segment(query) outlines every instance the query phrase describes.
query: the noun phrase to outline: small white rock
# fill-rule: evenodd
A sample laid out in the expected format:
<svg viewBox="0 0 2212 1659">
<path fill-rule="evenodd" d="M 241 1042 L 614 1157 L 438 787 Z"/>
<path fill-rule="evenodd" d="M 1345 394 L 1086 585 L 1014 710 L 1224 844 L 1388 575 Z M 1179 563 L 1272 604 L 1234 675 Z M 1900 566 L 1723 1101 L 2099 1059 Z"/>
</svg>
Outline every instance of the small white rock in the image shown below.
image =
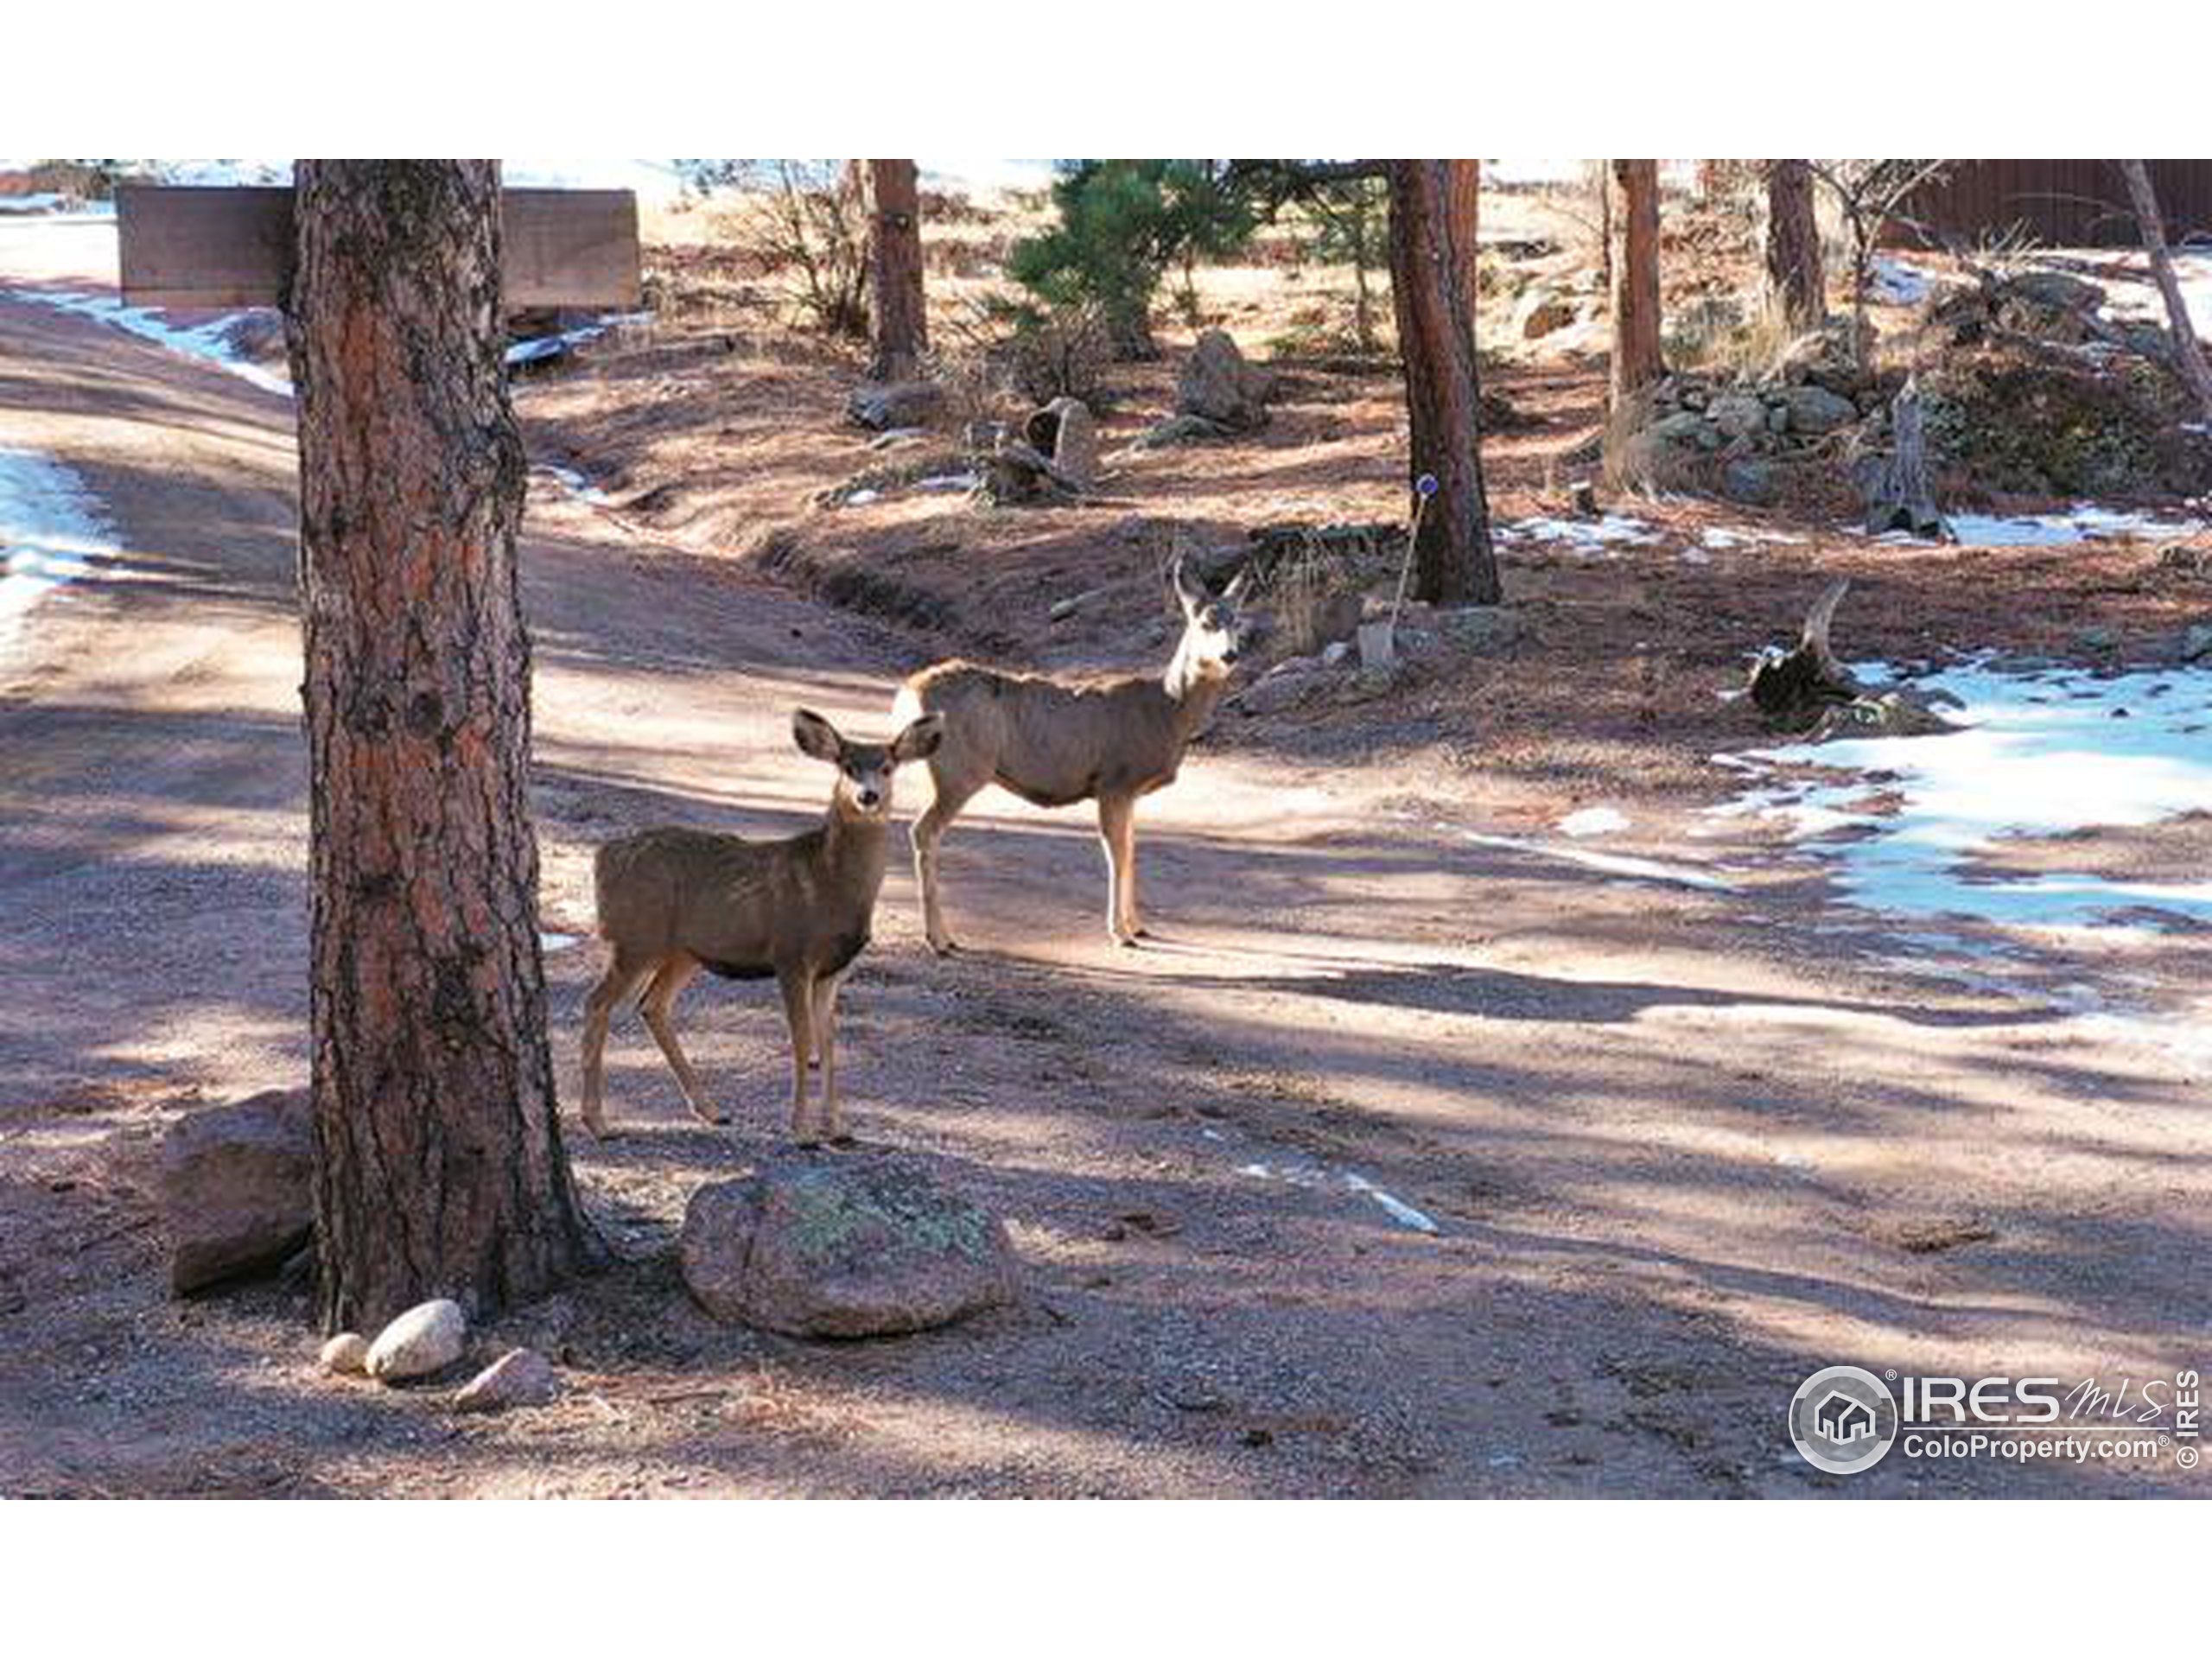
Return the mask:
<svg viewBox="0 0 2212 1659">
<path fill-rule="evenodd" d="M 382 1381 L 395 1382 L 431 1375 L 460 1358 L 467 1339 L 466 1317 L 458 1304 L 447 1299 L 421 1304 L 397 1317 L 386 1326 L 369 1349 L 365 1360 L 367 1374 Z"/>
<path fill-rule="evenodd" d="M 355 1332 L 346 1332 L 332 1337 L 323 1344 L 319 1353 L 319 1364 L 324 1372 L 334 1375 L 361 1375 L 365 1371 L 370 1346 L 365 1338 Z"/>
<path fill-rule="evenodd" d="M 531 1349 L 518 1348 L 510 1351 L 469 1382 L 454 1398 L 454 1409 L 464 1412 L 493 1412 L 512 1408 L 546 1404 L 559 1396 L 561 1381 L 552 1364 Z"/>
</svg>

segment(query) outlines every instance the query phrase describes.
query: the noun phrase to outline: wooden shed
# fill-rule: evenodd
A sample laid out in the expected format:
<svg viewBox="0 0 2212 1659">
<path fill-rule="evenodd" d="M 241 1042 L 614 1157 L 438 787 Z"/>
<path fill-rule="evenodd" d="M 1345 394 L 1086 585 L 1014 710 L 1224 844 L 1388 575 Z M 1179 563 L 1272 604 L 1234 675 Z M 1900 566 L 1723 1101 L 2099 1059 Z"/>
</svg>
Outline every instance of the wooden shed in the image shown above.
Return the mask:
<svg viewBox="0 0 2212 1659">
<path fill-rule="evenodd" d="M 2139 237 L 2116 165 L 2108 160 L 1962 160 L 1912 194 L 1904 213 L 1919 230 L 1902 226 L 1897 240 L 1980 244 L 2023 234 L 2033 243 L 2049 246 L 2111 246 L 2136 244 Z M 2171 243 L 2212 242 L 2212 160 L 2152 160 L 2148 165 Z"/>
</svg>

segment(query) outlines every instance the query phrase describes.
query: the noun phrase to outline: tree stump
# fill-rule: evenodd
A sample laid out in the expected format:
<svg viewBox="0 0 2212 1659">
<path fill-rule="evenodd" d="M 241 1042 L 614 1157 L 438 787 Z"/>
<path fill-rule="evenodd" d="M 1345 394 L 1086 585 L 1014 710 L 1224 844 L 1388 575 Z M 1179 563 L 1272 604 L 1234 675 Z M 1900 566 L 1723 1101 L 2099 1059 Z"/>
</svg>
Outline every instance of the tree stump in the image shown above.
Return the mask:
<svg viewBox="0 0 2212 1659">
<path fill-rule="evenodd" d="M 972 469 L 979 480 L 976 494 L 993 505 L 1024 505 L 1060 504 L 1081 498 L 1085 486 L 1027 442 L 1011 436 L 1001 427 L 988 447 L 979 447 L 972 452 Z"/>
<path fill-rule="evenodd" d="M 1958 729 L 1937 708 L 1938 703 L 1957 704 L 1948 693 L 1926 694 L 1903 686 L 1875 695 L 1865 688 L 1834 657 L 1828 640 L 1834 612 L 1850 586 L 1848 578 L 1839 578 L 1826 589 L 1807 615 L 1798 645 L 1788 652 L 1770 651 L 1752 668 L 1749 687 L 1750 698 L 1773 726 L 1803 734 L 1814 743 L 1839 736 L 1915 736 L 1939 734 Z"/>
<path fill-rule="evenodd" d="M 1898 529 L 1927 539 L 1950 540 L 1948 529 L 1935 504 L 1928 476 L 1923 410 L 1915 378 L 1910 377 L 1892 404 L 1893 448 L 1868 486 L 1867 530 L 1877 536 Z"/>
<path fill-rule="evenodd" d="M 1797 646 L 1784 653 L 1772 649 L 1753 665 L 1748 689 L 1752 702 L 1770 722 L 1794 730 L 1809 729 L 1831 708 L 1862 698 L 1865 690 L 1833 655 L 1828 638 L 1834 612 L 1850 586 L 1849 578 L 1839 578 L 1825 591 L 1808 611 Z"/>
</svg>

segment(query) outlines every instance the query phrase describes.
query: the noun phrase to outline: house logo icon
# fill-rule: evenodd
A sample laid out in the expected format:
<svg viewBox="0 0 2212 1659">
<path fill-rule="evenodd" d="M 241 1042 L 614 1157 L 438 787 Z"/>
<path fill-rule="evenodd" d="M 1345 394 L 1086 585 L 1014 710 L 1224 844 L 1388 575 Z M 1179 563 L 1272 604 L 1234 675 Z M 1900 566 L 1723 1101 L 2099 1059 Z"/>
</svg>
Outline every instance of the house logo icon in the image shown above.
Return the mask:
<svg viewBox="0 0 2212 1659">
<path fill-rule="evenodd" d="M 1789 1425 L 1794 1445 L 1808 1463 L 1827 1473 L 1850 1474 L 1872 1468 L 1886 1454 L 1899 1432 L 1898 1414 L 1893 1396 L 1880 1377 L 1857 1366 L 1829 1366 L 1809 1377 L 1796 1389 L 1789 1411 Z"/>
<path fill-rule="evenodd" d="M 1816 1425 L 1830 1440 L 1847 1445 L 1873 1434 L 1876 1427 L 1872 1408 L 1836 1389 L 1831 1389 L 1820 1402 L 1815 1413 Z"/>
</svg>

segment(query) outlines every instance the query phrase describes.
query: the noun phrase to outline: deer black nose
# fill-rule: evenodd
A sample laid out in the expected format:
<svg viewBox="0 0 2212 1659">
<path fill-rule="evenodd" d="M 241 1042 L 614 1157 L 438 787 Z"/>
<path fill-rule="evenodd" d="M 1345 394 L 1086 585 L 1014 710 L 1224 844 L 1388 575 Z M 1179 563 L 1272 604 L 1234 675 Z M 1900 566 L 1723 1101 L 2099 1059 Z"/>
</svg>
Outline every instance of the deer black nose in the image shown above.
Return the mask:
<svg viewBox="0 0 2212 1659">
<path fill-rule="evenodd" d="M 864 787 L 858 791 L 858 798 L 861 804 L 865 807 L 873 807 L 879 804 L 880 798 L 880 791 L 873 788 Z"/>
</svg>

